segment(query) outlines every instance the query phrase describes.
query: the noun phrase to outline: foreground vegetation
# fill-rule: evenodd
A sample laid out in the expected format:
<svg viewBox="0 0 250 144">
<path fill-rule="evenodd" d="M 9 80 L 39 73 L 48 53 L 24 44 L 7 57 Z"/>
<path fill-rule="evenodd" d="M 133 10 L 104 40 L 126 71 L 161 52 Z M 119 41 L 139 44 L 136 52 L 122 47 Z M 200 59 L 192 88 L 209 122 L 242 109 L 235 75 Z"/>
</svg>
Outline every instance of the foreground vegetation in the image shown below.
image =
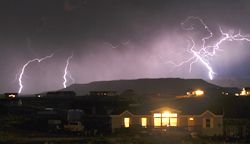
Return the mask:
<svg viewBox="0 0 250 144">
<path fill-rule="evenodd" d="M 119 134 L 113 134 L 109 136 L 105 136 L 87 137 L 76 134 L 52 134 L 36 132 L 28 131 L 20 131 L 14 130 L 16 131 L 1 131 L 0 134 L 0 143 L 21 144 L 168 144 L 166 143 L 173 144 L 243 144 L 248 142 L 238 141 L 232 141 L 228 142 L 223 139 L 206 138 L 196 137 L 185 137 L 178 135 L 155 134 L 137 134 L 133 133 Z"/>
</svg>

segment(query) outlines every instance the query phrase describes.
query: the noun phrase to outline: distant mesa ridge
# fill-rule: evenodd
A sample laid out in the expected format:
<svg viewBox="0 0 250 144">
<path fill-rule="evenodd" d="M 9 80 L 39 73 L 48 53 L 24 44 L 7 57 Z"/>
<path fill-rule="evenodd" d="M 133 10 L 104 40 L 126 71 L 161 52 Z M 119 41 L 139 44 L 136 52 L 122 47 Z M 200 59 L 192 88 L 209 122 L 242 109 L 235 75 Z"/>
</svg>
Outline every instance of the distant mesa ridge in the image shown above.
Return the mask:
<svg viewBox="0 0 250 144">
<path fill-rule="evenodd" d="M 76 92 L 77 95 L 85 95 L 89 93 L 91 91 L 116 91 L 119 93 L 121 93 L 129 89 L 130 89 L 134 90 L 137 94 L 144 95 L 151 95 L 158 94 L 167 96 L 169 95 L 173 96 L 174 95 L 180 95 L 185 94 L 188 90 L 193 89 L 197 89 L 197 88 L 201 89 L 220 88 L 219 86 L 212 84 L 209 83 L 201 79 L 191 79 L 171 78 L 161 78 L 157 79 L 146 79 L 124 80 L 101 81 L 92 82 L 87 84 L 74 84 L 64 89 L 60 89 L 63 91 L 72 91 Z"/>
</svg>

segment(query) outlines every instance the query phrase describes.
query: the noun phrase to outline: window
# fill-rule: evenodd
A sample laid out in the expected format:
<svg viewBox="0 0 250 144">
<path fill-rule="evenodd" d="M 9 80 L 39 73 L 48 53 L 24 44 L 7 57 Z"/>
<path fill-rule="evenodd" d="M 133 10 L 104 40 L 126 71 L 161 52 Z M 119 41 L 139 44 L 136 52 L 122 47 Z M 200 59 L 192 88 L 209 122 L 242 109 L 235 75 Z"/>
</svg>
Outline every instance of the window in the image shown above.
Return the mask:
<svg viewBox="0 0 250 144">
<path fill-rule="evenodd" d="M 177 118 L 176 117 L 174 118 L 171 117 L 170 120 L 170 126 L 177 126 Z"/>
<path fill-rule="evenodd" d="M 164 112 L 162 115 L 162 126 L 177 126 L 177 114 L 176 113 Z"/>
<path fill-rule="evenodd" d="M 169 126 L 169 117 L 162 117 L 162 126 Z"/>
<path fill-rule="evenodd" d="M 169 127 L 167 126 L 177 126 L 177 113 L 163 112 L 165 113 L 155 113 L 154 116 L 154 126 L 156 127 L 165 126 Z"/>
<path fill-rule="evenodd" d="M 203 118 L 203 128 L 213 128 L 214 126 L 214 119 L 212 118 Z"/>
<path fill-rule="evenodd" d="M 210 125 L 211 121 L 210 119 L 206 119 L 206 128 L 211 128 L 211 123 Z"/>
<path fill-rule="evenodd" d="M 160 127 L 161 125 L 161 113 L 155 113 L 154 116 L 154 126 L 156 127 Z"/>
<path fill-rule="evenodd" d="M 154 117 L 161 117 L 161 113 L 156 113 L 155 112 Z"/>
<path fill-rule="evenodd" d="M 130 126 L 130 118 L 124 118 L 124 127 L 127 128 Z"/>
<path fill-rule="evenodd" d="M 141 117 L 141 123 L 142 127 L 147 127 L 147 118 L 143 117 L 142 119 Z"/>
</svg>

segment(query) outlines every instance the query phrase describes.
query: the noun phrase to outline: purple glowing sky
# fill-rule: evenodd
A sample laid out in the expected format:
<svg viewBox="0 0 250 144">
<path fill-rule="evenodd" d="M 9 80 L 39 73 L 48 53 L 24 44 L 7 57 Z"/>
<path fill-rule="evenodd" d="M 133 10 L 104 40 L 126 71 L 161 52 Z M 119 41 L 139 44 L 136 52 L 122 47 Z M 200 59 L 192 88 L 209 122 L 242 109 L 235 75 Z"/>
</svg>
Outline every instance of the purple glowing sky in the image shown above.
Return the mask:
<svg viewBox="0 0 250 144">
<path fill-rule="evenodd" d="M 169 60 L 178 63 L 191 56 L 186 50 L 188 45 L 187 36 L 192 36 L 199 45 L 201 43 L 200 38 L 207 33 L 197 22 L 193 22 L 196 26 L 195 31 L 188 32 L 181 29 L 180 23 L 189 16 L 197 16 L 203 19 L 214 33 L 214 37 L 207 43 L 212 43 L 221 38 L 221 34 L 219 30 L 219 26 L 223 27 L 227 32 L 236 32 L 240 29 L 243 34 L 250 33 L 250 22 L 249 18 L 250 10 L 250 2 L 246 0 L 210 0 L 206 1 L 194 0 L 180 1 L 182 0 L 109 0 L 105 1 L 95 0 L 36 0 L 38 1 L 26 0 L 22 1 L 16 0 L 6 0 L 1 2 L 0 8 L 2 9 L 0 27 L 0 46 L 1 50 L 0 57 L 1 72 L 0 79 L 1 83 L 0 90 L 1 93 L 9 91 L 18 91 L 18 80 L 15 75 L 20 72 L 22 67 L 29 59 L 40 58 L 55 53 L 52 58 L 42 62 L 30 64 L 26 69 L 23 79 L 24 88 L 22 93 L 33 93 L 63 88 L 63 80 L 64 69 L 67 59 L 73 52 L 74 56 L 71 60 L 68 68 L 76 83 L 85 83 L 93 81 L 123 79 L 175 77 L 188 78 L 199 78 L 208 79 L 207 74 L 207 70 L 199 63 L 193 65 L 193 70 L 189 74 L 189 65 L 185 65 L 177 68 L 170 64 Z M 217 74 L 215 78 L 226 78 L 230 77 L 239 78 L 250 78 L 250 68 L 246 66 L 250 60 L 250 43 L 246 42 L 226 42 L 221 45 L 222 50 L 218 52 L 216 56 L 209 60 Z"/>
</svg>

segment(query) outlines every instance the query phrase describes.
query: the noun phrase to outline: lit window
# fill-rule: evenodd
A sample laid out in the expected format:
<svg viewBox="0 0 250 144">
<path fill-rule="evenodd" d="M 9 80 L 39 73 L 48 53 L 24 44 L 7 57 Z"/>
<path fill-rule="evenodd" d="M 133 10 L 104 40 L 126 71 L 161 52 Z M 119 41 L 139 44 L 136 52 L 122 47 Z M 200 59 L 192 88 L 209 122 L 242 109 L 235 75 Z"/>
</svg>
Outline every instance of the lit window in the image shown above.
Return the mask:
<svg viewBox="0 0 250 144">
<path fill-rule="evenodd" d="M 177 126 L 177 118 L 172 118 L 171 116 L 170 121 L 170 126 Z"/>
<path fill-rule="evenodd" d="M 154 126 L 156 127 L 160 127 L 161 125 L 161 113 L 154 113 Z"/>
<path fill-rule="evenodd" d="M 161 125 L 161 118 L 156 118 L 155 116 L 154 121 L 154 126 L 156 127 L 160 127 Z"/>
<path fill-rule="evenodd" d="M 170 115 L 170 113 L 168 112 L 164 112 L 162 115 L 162 117 L 169 117 Z"/>
<path fill-rule="evenodd" d="M 161 117 L 161 113 L 154 113 L 154 117 Z"/>
<path fill-rule="evenodd" d="M 124 118 L 124 127 L 127 128 L 130 126 L 130 118 Z"/>
<path fill-rule="evenodd" d="M 145 118 L 141 118 L 141 123 L 142 127 L 147 127 L 147 118 L 143 117 Z"/>
<path fill-rule="evenodd" d="M 165 112 L 161 114 L 159 113 L 155 113 L 154 116 L 154 125 L 155 127 L 166 126 L 177 126 L 177 113 L 175 113 Z"/>
<path fill-rule="evenodd" d="M 169 117 L 162 117 L 162 126 L 169 126 Z"/>
</svg>

